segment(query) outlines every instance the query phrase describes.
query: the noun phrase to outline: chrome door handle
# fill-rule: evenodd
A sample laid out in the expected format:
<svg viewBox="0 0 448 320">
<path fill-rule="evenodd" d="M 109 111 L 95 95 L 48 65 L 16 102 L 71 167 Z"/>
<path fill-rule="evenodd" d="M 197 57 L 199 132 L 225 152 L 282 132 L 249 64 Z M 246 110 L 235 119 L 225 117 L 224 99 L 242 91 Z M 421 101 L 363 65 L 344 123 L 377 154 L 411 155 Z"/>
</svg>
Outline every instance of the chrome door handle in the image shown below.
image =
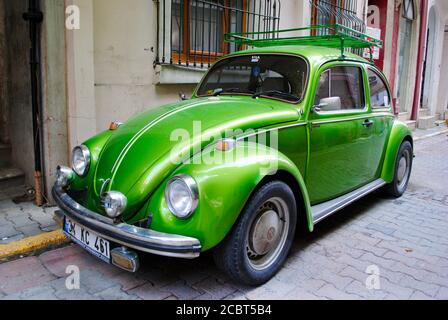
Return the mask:
<svg viewBox="0 0 448 320">
<path fill-rule="evenodd" d="M 373 121 L 367 119 L 367 121 L 366 119 L 363 123 L 363 126 L 367 128 L 372 126 L 374 123 Z"/>
</svg>

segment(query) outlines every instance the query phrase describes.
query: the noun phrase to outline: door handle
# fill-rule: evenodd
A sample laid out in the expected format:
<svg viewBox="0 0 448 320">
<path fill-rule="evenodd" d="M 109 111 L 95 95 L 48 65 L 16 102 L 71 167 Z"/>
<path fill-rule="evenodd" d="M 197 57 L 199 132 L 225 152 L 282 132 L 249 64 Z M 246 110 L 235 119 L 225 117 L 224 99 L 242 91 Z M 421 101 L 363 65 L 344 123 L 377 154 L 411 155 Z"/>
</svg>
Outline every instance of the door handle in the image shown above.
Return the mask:
<svg viewBox="0 0 448 320">
<path fill-rule="evenodd" d="M 374 123 L 373 121 L 366 119 L 363 123 L 362 125 L 367 128 L 371 127 Z"/>
</svg>

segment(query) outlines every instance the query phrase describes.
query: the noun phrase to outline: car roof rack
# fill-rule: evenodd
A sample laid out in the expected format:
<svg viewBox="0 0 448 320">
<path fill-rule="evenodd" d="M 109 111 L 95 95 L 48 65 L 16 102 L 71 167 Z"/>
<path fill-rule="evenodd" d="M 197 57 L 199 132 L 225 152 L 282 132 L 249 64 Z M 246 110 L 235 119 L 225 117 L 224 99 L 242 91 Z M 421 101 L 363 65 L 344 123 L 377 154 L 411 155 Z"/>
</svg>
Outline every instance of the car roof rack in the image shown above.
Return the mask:
<svg viewBox="0 0 448 320">
<path fill-rule="evenodd" d="M 225 41 L 244 46 L 261 47 L 292 45 L 305 45 L 326 47 L 333 48 L 339 48 L 341 51 L 341 59 L 345 59 L 345 51 L 347 48 L 360 49 L 370 49 L 370 59 L 373 63 L 373 48 L 376 47 L 382 48 L 384 42 L 368 35 L 339 24 L 332 25 L 316 25 L 307 27 L 269 31 L 255 32 L 229 33 L 225 34 Z M 304 33 L 309 31 L 310 35 L 292 35 L 295 33 Z M 286 34 L 288 35 L 281 37 Z"/>
</svg>

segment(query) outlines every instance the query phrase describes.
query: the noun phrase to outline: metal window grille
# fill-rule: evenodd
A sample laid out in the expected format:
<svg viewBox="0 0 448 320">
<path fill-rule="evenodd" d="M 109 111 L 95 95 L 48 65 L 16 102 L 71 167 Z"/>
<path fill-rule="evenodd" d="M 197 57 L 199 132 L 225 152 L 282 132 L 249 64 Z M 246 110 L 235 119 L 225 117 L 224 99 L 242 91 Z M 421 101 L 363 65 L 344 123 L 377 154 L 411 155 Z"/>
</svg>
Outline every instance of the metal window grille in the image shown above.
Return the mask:
<svg viewBox="0 0 448 320">
<path fill-rule="evenodd" d="M 155 64 L 174 64 L 201 68 L 210 67 L 217 59 L 226 54 L 244 49 L 245 46 L 224 42 L 224 34 L 232 32 L 247 32 L 270 31 L 274 34 L 279 27 L 281 5 L 280 0 L 161 0 L 157 2 L 158 11 L 157 34 L 157 52 Z"/>
<path fill-rule="evenodd" d="M 364 21 L 357 16 L 357 0 L 310 0 L 312 12 L 312 25 L 328 25 L 339 24 L 365 34 L 366 31 L 366 26 Z M 321 29 L 321 30 L 313 32 L 313 35 L 324 35 L 329 32 L 328 29 Z M 347 49 L 344 51 L 352 52 L 359 55 L 363 53 L 361 49 Z"/>
<path fill-rule="evenodd" d="M 357 0 L 310 0 L 312 11 L 312 25 L 326 25 L 339 24 L 363 33 L 365 32 L 366 28 L 364 21 L 357 16 Z M 320 31 L 325 33 L 325 30 Z"/>
</svg>

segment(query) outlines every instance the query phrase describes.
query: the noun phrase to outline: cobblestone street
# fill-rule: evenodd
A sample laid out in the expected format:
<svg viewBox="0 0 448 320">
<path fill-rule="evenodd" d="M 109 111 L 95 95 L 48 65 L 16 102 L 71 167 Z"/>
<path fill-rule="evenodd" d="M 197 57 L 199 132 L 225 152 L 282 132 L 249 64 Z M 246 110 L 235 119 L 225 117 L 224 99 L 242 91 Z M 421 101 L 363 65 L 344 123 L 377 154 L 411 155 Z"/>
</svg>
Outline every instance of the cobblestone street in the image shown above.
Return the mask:
<svg viewBox="0 0 448 320">
<path fill-rule="evenodd" d="M 47 252 L 40 255 L 0 264 L 0 299 L 236 299 L 448 299 L 448 140 L 446 134 L 416 142 L 415 151 L 416 156 L 410 186 L 405 195 L 399 199 L 388 199 L 379 194 L 373 194 L 317 225 L 314 234 L 298 235 L 286 264 L 276 277 L 264 285 L 257 288 L 245 287 L 231 281 L 215 268 L 211 255 L 206 254 L 196 260 L 188 261 L 146 255 L 142 257 L 142 268 L 136 275 L 129 274 L 99 261 L 74 245 Z M 80 290 L 67 290 L 66 285 L 66 267 L 75 264 L 80 270 Z M 380 289 L 367 289 L 368 270 L 379 270 Z"/>
<path fill-rule="evenodd" d="M 33 202 L 26 202 L 18 204 L 13 203 L 12 198 L 23 195 L 24 187 L 20 186 L 21 187 L 14 187 L 0 191 L 0 245 L 6 244 L 32 236 L 58 229 L 57 223 L 53 220 L 53 215 L 56 208 L 54 207 L 50 207 L 40 208 L 34 205 Z"/>
</svg>

